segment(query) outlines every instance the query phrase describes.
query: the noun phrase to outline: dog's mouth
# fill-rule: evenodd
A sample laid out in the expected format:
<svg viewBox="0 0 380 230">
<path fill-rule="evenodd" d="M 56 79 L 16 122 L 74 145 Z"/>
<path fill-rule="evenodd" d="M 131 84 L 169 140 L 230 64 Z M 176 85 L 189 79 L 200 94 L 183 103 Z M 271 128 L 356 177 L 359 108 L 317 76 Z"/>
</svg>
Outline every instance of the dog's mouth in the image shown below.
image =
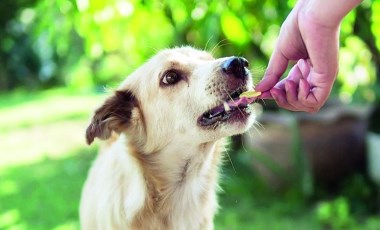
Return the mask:
<svg viewBox="0 0 380 230">
<path fill-rule="evenodd" d="M 201 126 L 210 126 L 215 124 L 219 122 L 224 122 L 231 119 L 231 118 L 235 117 L 240 120 L 246 118 L 249 113 L 248 106 L 249 104 L 253 103 L 254 99 L 245 97 L 239 97 L 241 93 L 243 93 L 243 89 L 239 88 L 231 94 L 228 97 L 223 103 L 202 114 L 198 119 L 198 124 Z"/>
</svg>

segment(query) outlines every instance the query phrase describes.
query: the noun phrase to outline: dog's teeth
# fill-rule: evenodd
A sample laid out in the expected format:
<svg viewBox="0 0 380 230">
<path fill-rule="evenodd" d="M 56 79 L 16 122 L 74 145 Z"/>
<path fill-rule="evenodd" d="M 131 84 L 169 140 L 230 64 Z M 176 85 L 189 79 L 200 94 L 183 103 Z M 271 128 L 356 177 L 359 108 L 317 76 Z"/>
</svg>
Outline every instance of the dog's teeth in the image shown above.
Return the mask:
<svg viewBox="0 0 380 230">
<path fill-rule="evenodd" d="M 227 102 L 225 102 L 223 103 L 225 111 L 227 112 L 231 110 L 231 109 Z"/>
</svg>

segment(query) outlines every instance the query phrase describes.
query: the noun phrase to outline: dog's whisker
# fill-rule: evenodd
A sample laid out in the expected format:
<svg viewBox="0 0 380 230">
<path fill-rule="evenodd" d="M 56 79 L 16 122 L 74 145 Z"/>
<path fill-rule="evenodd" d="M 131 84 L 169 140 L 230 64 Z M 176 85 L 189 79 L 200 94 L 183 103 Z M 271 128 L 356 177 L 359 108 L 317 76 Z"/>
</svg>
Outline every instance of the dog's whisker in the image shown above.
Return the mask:
<svg viewBox="0 0 380 230">
<path fill-rule="evenodd" d="M 258 134 L 261 138 L 262 137 L 262 133 L 260 129 L 265 129 L 265 128 L 259 121 L 255 120 L 253 125 L 252 125 L 250 129 L 247 130 L 246 134 L 242 134 L 244 135 L 248 135 L 249 138 L 252 139 L 254 138 L 254 134 Z M 249 152 L 250 147 L 248 147 L 248 150 L 246 146 L 245 146 L 245 142 L 243 139 L 242 143 L 242 147 L 245 152 Z"/>
<path fill-rule="evenodd" d="M 225 41 L 227 39 L 224 39 L 220 41 L 210 50 L 210 53 L 214 54 L 214 50 L 218 47 L 220 43 Z"/>
<path fill-rule="evenodd" d="M 227 88 L 223 88 L 223 89 L 226 93 L 231 101 L 233 101 L 233 99 L 226 89 Z M 243 115 L 244 115 L 244 113 L 237 105 L 236 109 Z"/>
<path fill-rule="evenodd" d="M 265 107 L 266 105 L 266 101 L 263 99 L 259 98 L 255 100 L 260 101 L 264 104 Z"/>
<path fill-rule="evenodd" d="M 217 43 L 212 49 L 210 52 L 210 53 L 214 54 L 214 51 L 217 49 L 226 45 L 230 45 L 232 43 L 226 42 L 228 43 L 221 44 L 226 41 L 227 41 L 227 39 L 223 39 Z"/>
<path fill-rule="evenodd" d="M 230 163 L 231 163 L 231 165 L 235 174 L 237 173 L 232 160 L 227 150 L 225 151 Z"/>
<path fill-rule="evenodd" d="M 260 128 L 264 128 L 261 123 L 260 123 L 257 121 L 255 121 L 253 125 L 249 131 L 248 134 L 249 132 L 250 137 L 254 137 L 250 135 L 252 135 L 251 131 L 253 131 L 261 137 L 262 137 L 262 134 L 260 130 L 258 129 Z"/>
<path fill-rule="evenodd" d="M 217 47 L 215 48 L 220 48 L 224 46 L 230 45 L 233 43 L 228 42 L 227 43 L 221 44 Z"/>
<path fill-rule="evenodd" d="M 255 125 L 260 128 L 263 129 L 265 129 L 264 125 L 262 125 L 259 121 L 255 120 L 254 125 Z M 258 129 L 259 132 L 257 133 L 261 134 L 259 130 Z"/>
<path fill-rule="evenodd" d="M 203 50 L 207 51 L 207 48 L 210 41 L 212 40 L 213 36 L 214 35 L 211 35 L 207 42 L 206 43 L 206 44 Z"/>
<path fill-rule="evenodd" d="M 246 148 L 245 144 L 244 140 L 243 142 L 242 140 L 242 147 L 245 153 L 248 153 L 250 151 Z M 251 136 L 249 132 L 248 132 L 250 139 L 251 137 Z"/>
<path fill-rule="evenodd" d="M 222 90 L 227 94 L 229 99 L 232 100 L 233 100 L 233 99 L 225 87 L 223 87 Z"/>
<path fill-rule="evenodd" d="M 160 51 L 158 49 L 152 46 L 146 46 L 146 48 L 148 48 L 154 51 L 154 53 L 158 53 Z"/>
</svg>

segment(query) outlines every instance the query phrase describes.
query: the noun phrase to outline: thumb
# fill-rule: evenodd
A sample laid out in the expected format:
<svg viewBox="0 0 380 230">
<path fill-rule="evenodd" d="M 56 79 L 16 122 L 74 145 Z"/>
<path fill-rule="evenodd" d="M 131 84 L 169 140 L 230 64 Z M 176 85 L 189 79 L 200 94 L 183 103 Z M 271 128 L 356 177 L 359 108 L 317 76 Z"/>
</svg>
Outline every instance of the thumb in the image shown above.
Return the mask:
<svg viewBox="0 0 380 230">
<path fill-rule="evenodd" d="M 288 65 L 289 60 L 277 49 L 276 49 L 270 58 L 268 66 L 263 78 L 257 85 L 255 88 L 256 91 L 263 92 L 269 91 L 271 89 L 277 84 L 282 75 L 286 70 Z"/>
</svg>

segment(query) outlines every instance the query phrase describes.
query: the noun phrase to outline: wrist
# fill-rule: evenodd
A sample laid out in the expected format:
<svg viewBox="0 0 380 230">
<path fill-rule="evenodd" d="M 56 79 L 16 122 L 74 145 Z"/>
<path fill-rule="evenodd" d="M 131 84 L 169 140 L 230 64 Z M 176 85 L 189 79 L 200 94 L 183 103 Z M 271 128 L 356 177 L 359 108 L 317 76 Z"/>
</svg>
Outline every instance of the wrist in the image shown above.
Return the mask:
<svg viewBox="0 0 380 230">
<path fill-rule="evenodd" d="M 306 18 L 312 21 L 321 26 L 331 27 L 335 27 L 339 26 L 344 17 L 354 8 L 362 2 L 362 0 L 300 0 L 301 7 L 299 12 L 303 18 Z"/>
</svg>

